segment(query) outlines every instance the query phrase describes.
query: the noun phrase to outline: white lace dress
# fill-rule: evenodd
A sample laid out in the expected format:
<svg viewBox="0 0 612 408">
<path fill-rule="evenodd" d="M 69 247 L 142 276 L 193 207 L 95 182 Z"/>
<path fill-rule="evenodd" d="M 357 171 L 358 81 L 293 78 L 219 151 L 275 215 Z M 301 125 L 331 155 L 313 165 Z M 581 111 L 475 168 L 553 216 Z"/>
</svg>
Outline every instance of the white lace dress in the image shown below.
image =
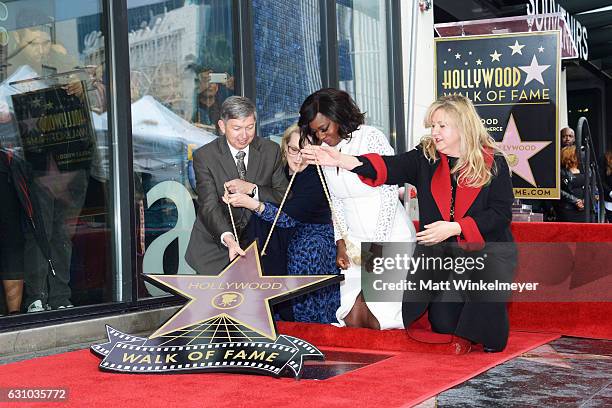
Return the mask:
<svg viewBox="0 0 612 408">
<path fill-rule="evenodd" d="M 361 182 L 355 173 L 333 167 L 325 167 L 323 170 L 337 217 L 334 227 L 336 240 L 341 238 L 342 231 L 346 232 L 350 241 L 358 246 L 363 242 L 415 242 L 415 228 L 398 198 L 398 187 L 385 185 L 378 187 L 371 187 Z M 371 126 L 362 125 L 357 131 L 353 132 L 351 140 L 343 140 L 335 147 L 343 153 L 356 156 L 368 153 L 377 153 L 383 155 L 393 155 L 394 151 L 382 132 Z M 352 264 L 344 273 L 346 279 L 340 284 L 341 304 L 335 315 L 342 326 L 346 325 L 343 320 L 351 310 L 361 290 L 361 266 Z M 403 328 L 401 309 L 401 302 L 367 302 L 368 307 L 380 324 L 381 329 Z"/>
</svg>

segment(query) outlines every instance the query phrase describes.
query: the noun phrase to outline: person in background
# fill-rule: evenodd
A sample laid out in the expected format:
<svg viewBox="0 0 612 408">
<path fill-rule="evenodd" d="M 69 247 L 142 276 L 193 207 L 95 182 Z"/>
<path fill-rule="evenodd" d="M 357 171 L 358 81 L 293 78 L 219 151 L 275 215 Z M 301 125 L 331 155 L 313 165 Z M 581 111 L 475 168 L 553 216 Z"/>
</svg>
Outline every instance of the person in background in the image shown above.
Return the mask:
<svg viewBox="0 0 612 408">
<path fill-rule="evenodd" d="M 378 243 L 385 242 L 414 242 L 414 227 L 398 198 L 398 184 L 373 187 L 361 183 L 356 175 L 349 171 L 337 168 L 322 168 L 335 214 L 334 227 L 337 250 L 336 263 L 343 271 L 345 279 L 340 285 L 341 303 L 336 315 L 341 326 L 381 329 L 403 328 L 401 301 L 394 302 L 368 301 L 364 299 L 361 283 L 361 267 L 351 253 L 351 247 L 359 249 L 362 242 Z M 346 92 L 331 88 L 319 90 L 307 97 L 301 106 L 298 124 L 301 130 L 300 146 L 305 146 L 309 144 L 328 146 L 347 154 L 356 155 L 371 153 L 391 155 L 393 150 L 384 134 L 376 128 L 364 124 L 365 115 Z"/>
<path fill-rule="evenodd" d="M 569 127 L 565 127 L 560 131 L 561 145 L 562 148 L 571 146 L 575 145 L 576 140 L 575 137 L 575 133 L 573 129 Z"/>
<path fill-rule="evenodd" d="M 233 94 L 234 82 L 234 78 L 226 73 L 221 74 L 214 73 L 212 69 L 205 69 L 198 74 L 198 78 L 199 84 L 197 98 L 197 108 L 193 120 L 196 125 L 207 128 L 218 135 L 221 133 L 218 123 L 221 116 L 221 106 L 223 101 Z M 213 78 L 213 74 L 217 76 L 225 77 L 224 81 L 216 77 Z"/>
<path fill-rule="evenodd" d="M 528 204 L 532 206 L 532 211 L 538 213 L 543 213 L 543 217 L 544 221 L 561 221 L 556 211 L 560 206 L 559 200 L 522 199 L 522 204 Z M 565 147 L 574 146 L 576 141 L 574 129 L 568 127 L 563 127 L 560 132 L 560 145 L 562 149 Z"/>
<path fill-rule="evenodd" d="M 39 203 L 40 226 L 47 232 L 48 241 L 44 246 L 50 248 L 50 255 L 55 263 L 55 273 L 51 273 L 48 260 L 49 254 L 44 254 L 40 244 L 32 233 L 25 234 L 25 255 L 24 307 L 29 312 L 38 312 L 50 309 L 65 309 L 73 306 L 70 270 L 72 261 L 73 239 L 77 223 L 73 221 L 79 217 L 85 201 L 91 169 L 88 160 L 61 165 L 59 155 L 68 152 L 77 144 L 72 141 L 57 143 L 51 147 L 47 146 L 24 152 L 24 158 L 31 171 L 28 176 L 29 190 L 32 198 Z M 16 17 L 17 30 L 11 31 L 7 48 L 7 61 L 10 73 L 22 68 L 32 69 L 38 77 L 46 77 L 71 71 L 79 63 L 56 38 L 53 34 L 54 19 L 39 8 L 25 6 L 20 9 Z M 83 93 L 73 95 L 71 87 L 66 87 L 66 99 L 73 103 L 75 98 L 83 98 Z M 45 85 L 45 81 L 41 80 L 36 85 Z M 14 113 L 21 107 L 13 106 Z"/>
<path fill-rule="evenodd" d="M 0 152 L 0 194 L 2 198 L 2 211 L 0 211 L 0 279 L 2 283 L 7 314 L 17 314 L 21 311 L 23 295 L 24 279 L 24 232 L 22 228 L 22 212 L 11 173 L 11 166 L 14 159 L 12 151 L 3 148 Z"/>
<path fill-rule="evenodd" d="M 336 263 L 336 248 L 330 210 L 321 182 L 314 166 L 306 164 L 302 159 L 299 146 L 300 130 L 297 125 L 292 125 L 284 132 L 281 142 L 281 150 L 288 178 L 296 174 L 291 190 L 291 195 L 284 204 L 276 225 L 275 234 L 289 234 L 289 238 L 271 241 L 266 250 L 266 256 L 262 257 L 266 274 L 277 275 L 315 275 L 320 274 L 331 275 L 339 273 Z M 335 313 L 340 305 L 340 292 L 337 284 L 294 299 L 292 309 L 293 320 L 303 322 L 336 323 Z M 226 194 L 224 200 L 233 206 L 247 208 L 268 224 L 273 222 L 279 208 L 275 204 L 267 202 L 263 203 L 245 194 Z M 265 235 L 260 235 L 260 244 L 264 244 Z M 273 242 L 282 244 L 273 248 Z"/>
<path fill-rule="evenodd" d="M 604 203 L 606 211 L 606 219 L 608 223 L 612 223 L 612 149 L 608 149 L 604 156 L 604 161 L 601 172 L 602 172 L 602 179 L 604 190 Z"/>
<path fill-rule="evenodd" d="M 510 173 L 506 158 L 485 128 L 471 101 L 462 95 L 442 96 L 430 106 L 425 116 L 425 126 L 431 130 L 431 134 L 423 138 L 415 149 L 397 156 L 373 154 L 356 156 L 353 152 L 325 146 L 305 148 L 303 154 L 309 163 L 316 162 L 328 166 L 331 171 L 350 172 L 361 179 L 365 184 L 374 186 L 409 183 L 416 186 L 419 196 L 420 231 L 416 235 L 417 242 L 424 245 L 417 248 L 414 259 L 422 255 L 427 259 L 438 257 L 468 257 L 471 253 L 456 245 L 461 243 L 468 249 L 484 245 L 488 256 L 483 273 L 471 272 L 470 278 L 511 282 L 516 264 L 516 249 L 510 229 L 512 203 L 514 199 Z M 416 302 L 410 290 L 404 294 L 403 317 L 406 329 L 426 311 L 434 332 L 454 335 L 451 341 L 456 355 L 470 351 L 472 342 L 482 344 L 485 352 L 500 352 L 506 347 L 509 331 L 508 315 L 505 300 L 506 296 L 489 299 L 487 294 L 471 292 L 424 291 Z M 445 270 L 417 270 L 417 279 L 430 279 Z M 451 271 L 450 275 L 456 278 L 457 273 Z M 448 301 L 449 294 L 456 297 Z"/>
<path fill-rule="evenodd" d="M 578 156 L 574 145 L 570 145 L 563 148 L 561 152 L 561 199 L 558 204 L 557 209 L 558 221 L 565 222 L 585 222 L 585 208 L 584 204 L 585 192 L 585 175 L 581 173 Z"/>
<path fill-rule="evenodd" d="M 223 100 L 219 94 L 220 83 L 211 82 L 210 74 L 213 72 L 209 69 L 203 71 L 198 75 L 199 81 L 199 91 L 197 97 L 197 113 L 194 122 L 205 126 L 209 126 L 214 129 L 216 134 L 220 134 L 219 129 L 217 124 L 220 118 L 221 112 L 221 105 Z"/>
</svg>

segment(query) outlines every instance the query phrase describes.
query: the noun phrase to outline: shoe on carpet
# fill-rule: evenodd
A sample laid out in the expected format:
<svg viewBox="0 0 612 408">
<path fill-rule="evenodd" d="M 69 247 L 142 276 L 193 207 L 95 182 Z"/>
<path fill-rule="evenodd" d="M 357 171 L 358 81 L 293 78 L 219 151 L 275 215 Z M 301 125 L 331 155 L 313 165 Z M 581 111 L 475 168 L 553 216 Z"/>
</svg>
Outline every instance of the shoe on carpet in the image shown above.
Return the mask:
<svg viewBox="0 0 612 408">
<path fill-rule="evenodd" d="M 457 336 L 453 336 L 450 343 L 451 353 L 457 355 L 461 355 L 469 353 L 471 351 L 472 345 L 470 341 L 466 339 Z"/>
<path fill-rule="evenodd" d="M 27 309 L 27 313 L 37 312 L 41 312 L 46 310 L 44 306 L 43 305 L 41 300 L 36 300 L 30 304 Z"/>
</svg>

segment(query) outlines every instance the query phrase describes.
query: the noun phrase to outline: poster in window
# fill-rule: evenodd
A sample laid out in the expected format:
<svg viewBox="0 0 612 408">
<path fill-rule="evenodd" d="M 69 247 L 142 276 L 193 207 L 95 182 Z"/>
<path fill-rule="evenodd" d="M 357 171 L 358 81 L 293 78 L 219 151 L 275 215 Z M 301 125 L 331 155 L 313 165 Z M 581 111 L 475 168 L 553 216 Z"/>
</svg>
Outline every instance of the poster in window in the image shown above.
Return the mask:
<svg viewBox="0 0 612 408">
<path fill-rule="evenodd" d="M 69 85 L 57 85 L 34 91 L 18 94 L 12 96 L 15 115 L 23 149 L 24 157 L 34 171 L 45 172 L 56 166 L 59 172 L 64 172 L 90 168 L 93 156 L 95 143 L 95 136 L 88 102 L 85 90 L 85 82 L 81 82 Z"/>
</svg>

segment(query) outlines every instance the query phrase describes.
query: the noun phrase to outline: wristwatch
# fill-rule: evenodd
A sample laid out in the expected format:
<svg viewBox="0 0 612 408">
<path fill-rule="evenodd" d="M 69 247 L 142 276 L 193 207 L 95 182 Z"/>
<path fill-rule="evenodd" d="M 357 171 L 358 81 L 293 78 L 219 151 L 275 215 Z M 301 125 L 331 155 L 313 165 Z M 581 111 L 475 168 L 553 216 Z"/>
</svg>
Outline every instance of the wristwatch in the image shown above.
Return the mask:
<svg viewBox="0 0 612 408">
<path fill-rule="evenodd" d="M 257 186 L 256 184 L 250 194 L 247 194 L 252 198 L 254 198 L 257 192 Z"/>
</svg>

